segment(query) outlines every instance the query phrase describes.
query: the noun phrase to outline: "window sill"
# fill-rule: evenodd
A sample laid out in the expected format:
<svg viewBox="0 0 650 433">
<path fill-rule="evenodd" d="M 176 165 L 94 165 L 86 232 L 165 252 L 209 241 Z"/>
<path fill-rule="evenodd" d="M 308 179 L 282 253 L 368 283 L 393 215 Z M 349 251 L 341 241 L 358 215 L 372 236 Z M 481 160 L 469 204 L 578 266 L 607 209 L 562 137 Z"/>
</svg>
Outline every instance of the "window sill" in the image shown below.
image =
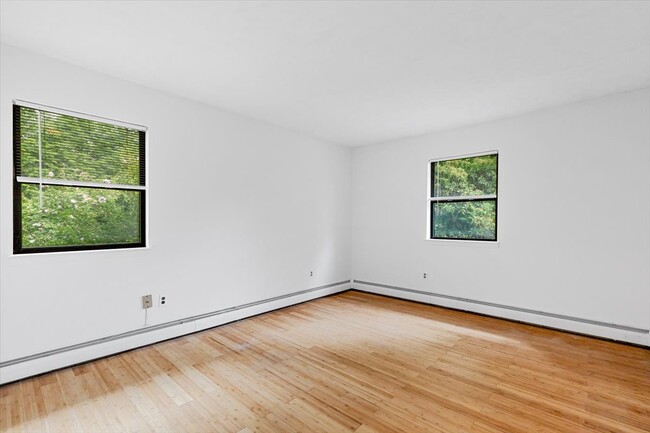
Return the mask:
<svg viewBox="0 0 650 433">
<path fill-rule="evenodd" d="M 99 253 L 101 252 L 106 253 L 118 252 L 139 251 L 148 250 L 152 247 L 147 246 L 145 247 L 121 248 L 110 249 L 112 248 L 102 249 L 81 250 L 67 251 L 36 252 L 32 253 L 17 254 L 11 253 L 8 257 L 15 258 L 21 257 L 48 256 L 65 255 L 76 254 Z"/>
<path fill-rule="evenodd" d="M 501 241 L 492 241 L 470 240 L 441 239 L 429 239 L 425 238 L 424 241 L 429 245 L 447 245 L 463 247 L 493 248 L 499 248 Z"/>
</svg>

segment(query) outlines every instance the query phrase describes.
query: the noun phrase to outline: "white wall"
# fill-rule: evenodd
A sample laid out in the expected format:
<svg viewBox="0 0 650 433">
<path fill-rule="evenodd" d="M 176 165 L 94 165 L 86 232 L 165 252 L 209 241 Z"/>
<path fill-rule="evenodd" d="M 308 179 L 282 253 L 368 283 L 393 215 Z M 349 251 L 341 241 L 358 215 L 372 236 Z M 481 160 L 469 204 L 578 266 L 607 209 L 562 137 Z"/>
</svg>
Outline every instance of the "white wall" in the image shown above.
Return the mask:
<svg viewBox="0 0 650 433">
<path fill-rule="evenodd" d="M 647 330 L 650 326 L 650 90 L 643 89 L 455 130 L 353 149 L 353 277 L 359 280 L 637 328 Z M 426 240 L 427 160 L 490 150 L 499 150 L 499 174 L 498 245 Z M 649 345 L 648 333 L 635 333 L 484 306 L 425 295 L 411 295 L 398 291 L 355 283 L 355 287 L 461 308 Z"/>
<path fill-rule="evenodd" d="M 350 149 L 318 141 L 284 129 L 275 127 L 7 46 L 1 46 L 0 134 L 0 361 L 5 361 L 144 327 L 145 313 L 141 306 L 141 294 L 167 295 L 168 306 L 149 310 L 148 324 L 160 323 L 349 279 Z M 145 125 L 149 127 L 149 249 L 85 252 L 12 256 L 12 99 L 20 99 Z"/>
</svg>

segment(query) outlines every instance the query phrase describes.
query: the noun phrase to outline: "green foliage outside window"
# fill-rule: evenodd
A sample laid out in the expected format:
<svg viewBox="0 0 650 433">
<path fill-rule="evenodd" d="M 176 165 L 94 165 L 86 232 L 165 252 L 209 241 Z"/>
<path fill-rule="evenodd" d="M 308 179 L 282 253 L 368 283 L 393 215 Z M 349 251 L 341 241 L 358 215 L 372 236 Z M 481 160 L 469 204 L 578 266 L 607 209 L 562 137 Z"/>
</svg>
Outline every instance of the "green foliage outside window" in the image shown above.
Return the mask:
<svg viewBox="0 0 650 433">
<path fill-rule="evenodd" d="M 124 244 L 140 242 L 140 192 L 90 188 L 43 185 L 43 207 L 40 206 L 39 185 L 25 184 L 22 187 L 22 230 L 23 246 L 27 248 L 84 245 Z"/>
<path fill-rule="evenodd" d="M 141 159 L 141 131 L 91 120 L 42 111 L 25 107 L 19 107 L 19 158 L 17 162 L 17 175 L 36 179 L 42 174 L 42 188 L 36 183 L 20 183 L 20 211 L 21 249 L 32 249 L 60 247 L 78 247 L 140 244 L 143 240 L 141 220 L 143 210 L 141 196 L 145 192 L 135 189 L 94 188 L 83 185 L 77 186 L 47 184 L 48 182 L 67 181 L 123 186 L 144 186 Z"/>
<path fill-rule="evenodd" d="M 433 199 L 431 203 L 432 231 L 431 238 L 453 239 L 496 240 L 496 222 L 497 166 L 497 154 L 433 162 L 432 165 L 431 194 Z"/>
</svg>

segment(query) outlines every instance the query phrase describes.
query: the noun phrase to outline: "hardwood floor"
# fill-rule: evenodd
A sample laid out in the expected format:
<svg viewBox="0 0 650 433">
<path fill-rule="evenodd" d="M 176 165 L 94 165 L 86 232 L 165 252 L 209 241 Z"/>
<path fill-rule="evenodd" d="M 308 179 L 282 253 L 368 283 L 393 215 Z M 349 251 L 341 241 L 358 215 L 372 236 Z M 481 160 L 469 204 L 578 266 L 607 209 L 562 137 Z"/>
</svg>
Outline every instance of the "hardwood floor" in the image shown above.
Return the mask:
<svg viewBox="0 0 650 433">
<path fill-rule="evenodd" d="M 650 350 L 469 314 L 356 292 L 348 292 L 333 296 L 8 385 L 0 388 L 0 430 L 10 432 L 236 432 L 240 433 L 341 432 L 374 433 L 385 432 L 506 433 L 650 432 Z"/>
</svg>

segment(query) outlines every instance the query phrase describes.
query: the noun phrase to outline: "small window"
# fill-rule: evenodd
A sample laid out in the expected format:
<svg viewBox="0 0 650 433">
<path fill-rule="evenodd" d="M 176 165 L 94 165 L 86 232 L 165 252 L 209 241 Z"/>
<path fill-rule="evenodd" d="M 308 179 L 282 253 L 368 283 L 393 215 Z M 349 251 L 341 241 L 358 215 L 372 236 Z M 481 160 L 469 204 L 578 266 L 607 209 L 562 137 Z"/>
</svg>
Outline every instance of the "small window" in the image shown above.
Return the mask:
<svg viewBox="0 0 650 433">
<path fill-rule="evenodd" d="M 138 247 L 146 246 L 145 231 L 145 128 L 129 124 L 16 101 L 13 108 L 14 120 L 14 254 L 28 253 Z"/>
<path fill-rule="evenodd" d="M 498 177 L 498 153 L 491 153 L 482 155 L 432 161 L 430 167 L 429 222 L 429 239 L 479 240 L 484 241 L 497 241 L 497 199 Z"/>
</svg>

